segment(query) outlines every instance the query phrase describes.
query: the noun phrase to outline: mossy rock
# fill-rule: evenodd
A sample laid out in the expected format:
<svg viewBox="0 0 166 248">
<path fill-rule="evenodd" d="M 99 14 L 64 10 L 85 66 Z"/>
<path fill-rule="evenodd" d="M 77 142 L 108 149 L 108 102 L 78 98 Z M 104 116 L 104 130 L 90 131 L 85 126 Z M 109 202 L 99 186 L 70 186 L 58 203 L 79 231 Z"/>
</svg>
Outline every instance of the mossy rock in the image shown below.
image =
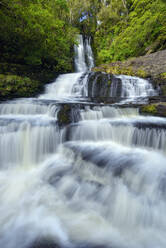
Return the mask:
<svg viewBox="0 0 166 248">
<path fill-rule="evenodd" d="M 150 76 L 149 75 L 142 67 L 138 67 L 137 69 L 130 65 L 130 66 L 123 65 L 122 63 L 118 64 L 119 63 L 115 64 L 115 62 L 112 66 L 111 64 L 106 64 L 102 66 L 93 68 L 93 71 L 97 72 L 99 71 L 103 71 L 109 74 L 122 75 L 134 76 L 142 78 L 146 78 Z"/>
<path fill-rule="evenodd" d="M 40 83 L 38 81 L 32 80 L 31 79 L 27 77 L 23 77 L 15 75 L 6 75 L 0 74 L 0 99 L 4 100 L 13 98 L 22 97 L 31 97 L 38 93 L 41 87 Z"/>
<path fill-rule="evenodd" d="M 160 102 L 155 104 L 150 104 L 140 107 L 140 112 L 141 114 L 150 115 L 164 117 L 166 117 L 166 103 L 164 102 Z"/>
<path fill-rule="evenodd" d="M 165 79 L 166 81 L 166 72 L 160 74 L 161 79 Z"/>
<path fill-rule="evenodd" d="M 62 106 L 61 104 L 61 109 L 59 111 L 57 116 L 58 120 L 58 123 L 60 127 L 70 124 L 72 122 L 71 117 L 71 106 L 67 104 L 63 104 Z"/>
<path fill-rule="evenodd" d="M 146 114 L 155 115 L 157 112 L 157 108 L 155 104 L 149 104 L 151 105 L 146 105 L 141 107 L 140 110 L 141 113 Z"/>
</svg>

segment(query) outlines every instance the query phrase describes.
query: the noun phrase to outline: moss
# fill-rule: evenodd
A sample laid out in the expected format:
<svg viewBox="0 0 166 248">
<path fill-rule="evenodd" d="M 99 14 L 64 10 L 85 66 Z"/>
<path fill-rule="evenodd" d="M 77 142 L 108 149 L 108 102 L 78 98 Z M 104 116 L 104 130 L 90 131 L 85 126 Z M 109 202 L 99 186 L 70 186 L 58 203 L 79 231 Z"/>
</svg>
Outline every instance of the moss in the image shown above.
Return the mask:
<svg viewBox="0 0 166 248">
<path fill-rule="evenodd" d="M 166 72 L 162 73 L 160 75 L 161 80 L 162 79 L 166 79 Z"/>
<path fill-rule="evenodd" d="M 93 68 L 93 71 L 97 72 L 98 71 L 103 71 L 109 74 L 121 75 L 120 74 L 131 76 L 135 76 L 143 78 L 147 78 L 148 77 L 148 73 L 140 67 L 136 69 L 132 66 L 128 66 L 120 64 L 113 65 L 107 64 L 103 65 L 102 66 Z"/>
<path fill-rule="evenodd" d="M 31 97 L 33 96 L 39 91 L 40 87 L 41 87 L 39 82 L 31 79 L 27 77 L 23 77 L 15 75 L 6 75 L 0 74 L 0 98 L 3 99 L 7 99 L 19 97 Z"/>
<path fill-rule="evenodd" d="M 154 104 L 151 104 L 140 107 L 140 113 L 145 114 L 153 115 L 155 116 L 166 117 L 166 102 L 158 102 Z"/>
<path fill-rule="evenodd" d="M 111 86 L 112 82 L 110 79 L 107 84 L 108 84 L 109 88 Z"/>
<path fill-rule="evenodd" d="M 140 68 L 136 73 L 137 76 L 142 78 L 146 78 L 149 77 L 149 74 L 144 70 Z"/>
<path fill-rule="evenodd" d="M 153 104 L 149 104 L 151 105 L 148 105 L 141 107 L 141 113 L 149 114 L 153 115 L 157 114 L 157 106 Z"/>
</svg>

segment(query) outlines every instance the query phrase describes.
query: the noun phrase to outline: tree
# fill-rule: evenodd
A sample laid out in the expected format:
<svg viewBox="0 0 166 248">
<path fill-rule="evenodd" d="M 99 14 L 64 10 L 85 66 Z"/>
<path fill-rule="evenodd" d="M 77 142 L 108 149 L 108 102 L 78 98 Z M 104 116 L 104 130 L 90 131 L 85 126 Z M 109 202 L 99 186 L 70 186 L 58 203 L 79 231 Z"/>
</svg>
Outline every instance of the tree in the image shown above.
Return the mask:
<svg viewBox="0 0 166 248">
<path fill-rule="evenodd" d="M 50 68 L 55 68 L 55 70 L 71 70 L 72 61 L 71 58 L 71 49 L 74 45 L 76 34 L 76 30 L 68 23 L 69 13 L 68 5 L 66 0 L 0 0 L 0 41 L 1 45 L 0 49 L 1 55 L 0 61 L 7 61 L 13 63 L 17 63 L 26 64 L 34 66 L 40 66 Z"/>
</svg>

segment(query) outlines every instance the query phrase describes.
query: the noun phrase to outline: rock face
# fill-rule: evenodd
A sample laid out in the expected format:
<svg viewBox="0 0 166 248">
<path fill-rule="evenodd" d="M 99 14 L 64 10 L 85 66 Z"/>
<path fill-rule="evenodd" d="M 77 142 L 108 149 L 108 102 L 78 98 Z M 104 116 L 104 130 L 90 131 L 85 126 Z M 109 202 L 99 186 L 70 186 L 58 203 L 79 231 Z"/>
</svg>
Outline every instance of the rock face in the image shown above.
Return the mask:
<svg viewBox="0 0 166 248">
<path fill-rule="evenodd" d="M 114 75 L 101 72 L 92 72 L 89 74 L 88 81 L 88 97 L 92 98 L 105 97 L 120 97 L 121 95 L 121 88 L 122 84 L 120 79 L 119 78 L 115 78 Z"/>
<path fill-rule="evenodd" d="M 137 58 L 133 58 L 129 59 L 126 61 L 122 62 L 118 61 L 113 63 L 101 65 L 101 66 L 93 68 L 94 71 L 104 71 L 108 73 L 114 73 L 119 71 L 123 72 L 130 73 L 129 75 L 133 74 L 135 75 L 139 75 L 143 77 L 151 76 L 152 77 L 156 77 L 161 74 L 166 72 L 166 50 L 165 50 L 143 56 Z M 143 71 L 144 73 L 146 75 L 143 75 Z M 141 74 L 142 71 L 142 75 Z"/>
<path fill-rule="evenodd" d="M 155 87 L 158 88 L 159 86 L 161 90 L 160 94 L 162 95 L 166 95 L 166 50 L 165 50 L 143 56 L 136 58 L 132 58 L 126 61 L 122 62 L 118 61 L 113 63 L 101 65 L 101 66 L 93 68 L 93 71 L 100 71 L 112 74 L 122 74 L 141 77 L 144 78 L 151 78 Z"/>
</svg>

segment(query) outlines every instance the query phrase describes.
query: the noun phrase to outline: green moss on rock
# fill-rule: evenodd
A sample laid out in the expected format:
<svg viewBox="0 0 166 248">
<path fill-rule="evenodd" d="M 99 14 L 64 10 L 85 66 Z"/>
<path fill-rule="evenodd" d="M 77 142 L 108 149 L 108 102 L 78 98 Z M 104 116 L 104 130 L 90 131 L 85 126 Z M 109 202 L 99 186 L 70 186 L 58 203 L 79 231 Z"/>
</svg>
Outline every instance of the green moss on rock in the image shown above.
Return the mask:
<svg viewBox="0 0 166 248">
<path fill-rule="evenodd" d="M 110 87 L 112 83 L 112 80 L 111 79 L 107 81 L 109 82 L 107 83 L 108 87 Z"/>
<path fill-rule="evenodd" d="M 160 76 L 162 79 L 166 79 L 166 72 L 162 73 L 161 72 Z"/>
<path fill-rule="evenodd" d="M 156 115 L 155 114 L 157 113 L 157 109 L 156 105 L 152 104 L 148 105 L 146 105 L 142 107 L 141 108 L 141 113 L 148 114 Z"/>
<path fill-rule="evenodd" d="M 66 104 L 64 104 L 63 106 L 62 104 L 60 111 L 59 111 L 57 116 L 59 125 L 62 126 L 67 125 L 71 123 L 71 106 Z"/>
<path fill-rule="evenodd" d="M 117 63 L 116 65 L 114 62 L 114 65 L 109 64 L 101 65 L 103 66 L 93 68 L 93 71 L 97 72 L 98 71 L 103 71 L 109 74 L 113 74 L 118 75 L 122 74 L 124 75 L 135 76 L 143 78 L 147 78 L 149 76 L 147 72 L 140 67 L 137 69 L 136 70 L 133 66 L 129 65 L 131 66 L 122 65 L 121 63 L 119 64 Z"/>
<path fill-rule="evenodd" d="M 158 116 L 162 117 L 166 117 L 166 103 L 164 102 L 160 102 L 158 103 L 145 105 L 145 106 L 140 107 L 140 113 L 143 114 Z"/>
</svg>

